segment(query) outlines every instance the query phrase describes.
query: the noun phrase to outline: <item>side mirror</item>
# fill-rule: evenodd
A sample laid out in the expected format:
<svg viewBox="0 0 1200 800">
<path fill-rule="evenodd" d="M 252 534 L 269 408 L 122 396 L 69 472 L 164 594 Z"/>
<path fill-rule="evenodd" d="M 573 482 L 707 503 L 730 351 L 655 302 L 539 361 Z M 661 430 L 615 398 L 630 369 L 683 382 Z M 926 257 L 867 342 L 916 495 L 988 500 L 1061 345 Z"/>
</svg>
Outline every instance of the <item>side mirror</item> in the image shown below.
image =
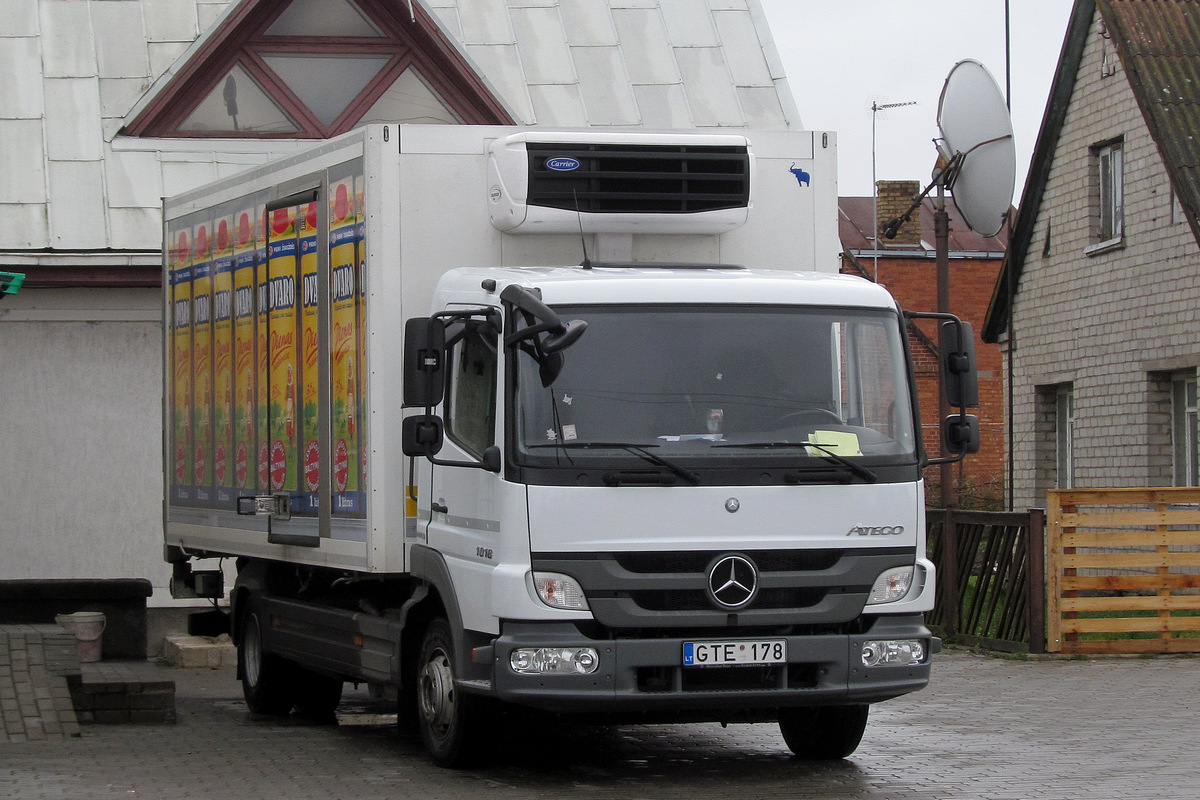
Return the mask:
<svg viewBox="0 0 1200 800">
<path fill-rule="evenodd" d="M 958 407 L 978 407 L 979 403 L 973 328 L 969 322 L 946 321 L 942 323 L 940 330 L 939 347 L 943 380 L 945 384 L 947 397 L 950 405 Z"/>
<path fill-rule="evenodd" d="M 406 321 L 403 354 L 403 402 L 405 406 L 431 408 L 441 402 L 444 390 L 445 323 L 439 318 L 413 318 Z"/>
<path fill-rule="evenodd" d="M 444 440 L 444 431 L 441 419 L 435 415 L 416 415 L 402 419 L 402 451 L 405 456 L 413 457 L 426 456 L 433 456 L 441 450 Z"/>
<path fill-rule="evenodd" d="M 943 422 L 943 435 L 945 450 L 956 455 L 976 454 L 980 448 L 980 430 L 978 418 L 974 415 L 960 414 L 955 414 L 947 417 Z"/>
</svg>

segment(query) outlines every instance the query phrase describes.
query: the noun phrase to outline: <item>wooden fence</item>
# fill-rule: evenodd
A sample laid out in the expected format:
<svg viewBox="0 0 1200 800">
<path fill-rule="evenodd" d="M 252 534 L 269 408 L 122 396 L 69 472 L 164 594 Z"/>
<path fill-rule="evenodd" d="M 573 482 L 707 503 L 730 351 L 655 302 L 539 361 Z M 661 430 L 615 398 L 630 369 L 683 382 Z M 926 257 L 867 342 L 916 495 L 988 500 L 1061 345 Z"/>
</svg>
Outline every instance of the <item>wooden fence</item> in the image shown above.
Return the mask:
<svg viewBox="0 0 1200 800">
<path fill-rule="evenodd" d="M 928 623 L 937 631 L 954 641 L 1010 652 L 1027 648 L 1034 653 L 1045 652 L 1043 553 L 1044 513 L 1039 510 L 1017 513 L 930 510 L 927 515 L 930 559 L 936 564 L 938 575 L 935 608 L 927 617 Z"/>
<path fill-rule="evenodd" d="M 1148 489 L 1058 490 L 1048 492 L 1047 527 L 1047 649 L 1053 653 L 1165 653 L 1200 652 L 1200 488 L 1152 488 Z"/>
</svg>

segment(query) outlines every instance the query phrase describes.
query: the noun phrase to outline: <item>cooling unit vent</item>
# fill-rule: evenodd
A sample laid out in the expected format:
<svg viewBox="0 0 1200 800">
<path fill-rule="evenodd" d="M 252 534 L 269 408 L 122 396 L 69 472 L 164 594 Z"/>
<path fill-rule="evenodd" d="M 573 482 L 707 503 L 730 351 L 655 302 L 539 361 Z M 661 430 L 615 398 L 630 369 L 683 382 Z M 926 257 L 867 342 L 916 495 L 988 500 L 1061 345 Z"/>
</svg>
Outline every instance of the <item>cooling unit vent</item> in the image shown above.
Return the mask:
<svg viewBox="0 0 1200 800">
<path fill-rule="evenodd" d="M 576 134 L 554 139 L 532 140 L 529 134 L 519 134 L 494 143 L 490 150 L 490 199 L 493 226 L 509 232 L 577 232 L 581 227 L 588 232 L 657 233 L 723 233 L 744 224 L 751 202 L 752 155 L 746 137 L 725 135 L 605 134 Z"/>
</svg>

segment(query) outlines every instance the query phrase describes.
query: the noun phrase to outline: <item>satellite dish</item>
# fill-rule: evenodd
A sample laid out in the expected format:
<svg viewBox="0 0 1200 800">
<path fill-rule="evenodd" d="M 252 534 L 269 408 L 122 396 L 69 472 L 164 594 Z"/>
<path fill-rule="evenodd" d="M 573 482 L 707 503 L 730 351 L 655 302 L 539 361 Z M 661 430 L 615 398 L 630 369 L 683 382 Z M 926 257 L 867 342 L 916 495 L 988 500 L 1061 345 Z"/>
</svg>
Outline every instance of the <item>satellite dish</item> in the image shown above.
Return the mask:
<svg viewBox="0 0 1200 800">
<path fill-rule="evenodd" d="M 993 236 L 1000 231 L 1010 207 L 1015 186 L 1015 147 L 1010 116 L 1002 93 L 989 71 L 978 61 L 968 59 L 955 64 L 947 77 L 939 102 L 937 121 L 942 140 L 937 144 L 943 157 L 952 163 L 958 158 L 957 171 L 950 174 L 950 188 L 956 206 L 971 229 L 982 236 Z"/>
</svg>

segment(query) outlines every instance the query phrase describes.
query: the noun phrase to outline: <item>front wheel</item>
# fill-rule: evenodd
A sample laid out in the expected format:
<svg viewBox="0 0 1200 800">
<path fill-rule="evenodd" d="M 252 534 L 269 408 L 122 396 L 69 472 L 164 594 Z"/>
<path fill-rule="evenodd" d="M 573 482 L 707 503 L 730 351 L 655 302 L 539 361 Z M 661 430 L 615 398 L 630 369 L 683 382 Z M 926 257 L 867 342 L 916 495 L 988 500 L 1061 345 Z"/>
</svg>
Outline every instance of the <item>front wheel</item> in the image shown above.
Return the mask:
<svg viewBox="0 0 1200 800">
<path fill-rule="evenodd" d="M 458 690 L 452 631 L 447 620 L 440 618 L 432 621 L 426 630 L 420 652 L 416 687 L 418 724 L 423 742 L 432 760 L 439 766 L 459 768 L 474 764 L 480 759 L 485 736 L 481 716 L 481 699 Z"/>
<path fill-rule="evenodd" d="M 856 750 L 863 736 L 868 719 L 869 705 L 847 705 L 840 706 L 785 708 L 779 710 L 779 726 L 784 739 L 792 753 L 799 758 L 813 760 L 836 760 L 846 758 Z"/>
</svg>

